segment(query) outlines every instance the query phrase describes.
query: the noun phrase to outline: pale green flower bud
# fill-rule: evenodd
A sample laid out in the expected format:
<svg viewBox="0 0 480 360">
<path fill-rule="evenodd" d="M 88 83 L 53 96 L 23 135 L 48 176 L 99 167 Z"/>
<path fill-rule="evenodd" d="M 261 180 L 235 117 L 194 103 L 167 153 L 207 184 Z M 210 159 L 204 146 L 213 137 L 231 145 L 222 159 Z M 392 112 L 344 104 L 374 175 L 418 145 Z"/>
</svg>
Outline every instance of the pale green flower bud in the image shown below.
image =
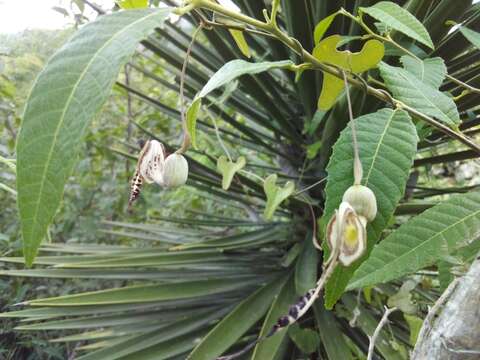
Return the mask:
<svg viewBox="0 0 480 360">
<path fill-rule="evenodd" d="M 377 212 L 377 203 L 375 195 L 371 189 L 365 186 L 361 185 L 354 185 L 349 187 L 345 193 L 344 193 L 342 201 L 347 202 L 351 205 L 357 214 L 366 218 L 370 222 L 374 220 L 376 216 Z"/>
<path fill-rule="evenodd" d="M 183 185 L 186 183 L 188 176 L 188 164 L 186 160 L 181 154 L 173 153 L 166 158 L 164 166 L 163 181 L 165 187 L 175 187 Z"/>
</svg>

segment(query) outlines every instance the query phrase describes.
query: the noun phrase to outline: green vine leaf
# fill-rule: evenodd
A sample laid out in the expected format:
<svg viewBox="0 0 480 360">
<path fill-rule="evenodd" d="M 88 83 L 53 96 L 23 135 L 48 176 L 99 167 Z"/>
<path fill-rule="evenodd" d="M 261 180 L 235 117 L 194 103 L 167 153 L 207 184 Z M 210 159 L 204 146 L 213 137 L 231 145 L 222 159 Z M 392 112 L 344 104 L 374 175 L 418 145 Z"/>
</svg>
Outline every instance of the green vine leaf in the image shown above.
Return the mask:
<svg viewBox="0 0 480 360">
<path fill-rule="evenodd" d="M 337 48 L 342 39 L 341 35 L 332 35 L 319 42 L 315 47 L 313 51 L 313 56 L 319 61 L 337 66 L 347 71 L 357 74 L 376 67 L 383 57 L 385 50 L 384 46 L 379 40 L 369 40 L 363 46 L 360 52 L 353 53 L 347 50 L 340 52 Z M 318 102 L 318 108 L 325 111 L 330 109 L 334 104 L 337 98 L 344 88 L 344 80 L 326 72 L 323 72 L 323 81 L 321 93 Z"/>
<path fill-rule="evenodd" d="M 364 172 L 362 184 L 368 186 L 376 195 L 378 210 L 375 220 L 367 226 L 367 255 L 383 230 L 388 224 L 398 202 L 402 198 L 410 170 L 416 151 L 417 137 L 415 128 L 408 114 L 401 110 L 382 109 L 374 113 L 368 114 L 355 119 L 360 156 Z M 327 167 L 328 179 L 325 191 L 326 195 L 325 211 L 322 222 L 326 223 L 340 204 L 344 193 L 353 183 L 353 153 L 351 129 L 349 125 L 341 134 L 333 148 L 333 153 Z M 343 292 L 355 270 L 364 259 L 364 257 L 347 268 L 341 266 L 337 267 L 326 286 L 325 301 L 327 308 L 332 308 Z M 325 259 L 329 256 L 328 246 L 324 243 Z"/>
<path fill-rule="evenodd" d="M 335 18 L 339 12 L 335 12 L 321 20 L 316 26 L 314 30 L 314 40 L 315 44 L 318 44 L 328 29 Z"/>
<path fill-rule="evenodd" d="M 201 104 L 203 98 L 210 94 L 213 91 L 231 82 L 240 76 L 248 74 L 252 75 L 276 68 L 289 68 L 294 65 L 292 61 L 289 60 L 270 62 L 253 63 L 242 60 L 233 60 L 222 66 L 210 79 L 196 96 L 187 111 L 187 129 L 190 135 L 192 144 L 194 148 L 197 148 L 196 139 L 196 122 Z"/>
<path fill-rule="evenodd" d="M 245 39 L 243 32 L 239 30 L 229 30 L 229 31 L 233 38 L 236 44 L 242 53 L 245 57 L 250 58 L 251 56 L 250 48 L 249 48 L 248 44 Z"/>
<path fill-rule="evenodd" d="M 452 98 L 436 89 L 430 85 L 418 79 L 417 76 L 406 70 L 398 67 L 394 67 L 382 62 L 379 66 L 380 72 L 388 88 L 397 99 L 425 114 L 436 118 L 454 129 L 460 122 L 459 114 L 456 106 Z"/>
<path fill-rule="evenodd" d="M 429 85 L 435 89 L 439 89 L 447 74 L 447 69 L 444 62 L 442 58 L 438 57 L 423 59 L 425 60 L 420 60 L 408 55 L 404 55 L 400 59 L 404 69 L 412 74 L 419 80 Z"/>
<path fill-rule="evenodd" d="M 272 174 L 266 178 L 264 184 L 264 189 L 267 199 L 266 207 L 264 211 L 264 218 L 269 221 L 273 216 L 278 206 L 294 192 L 295 186 L 293 182 L 289 181 L 285 184 L 283 188 L 277 185 L 276 184 L 277 178 L 277 174 Z"/>
<path fill-rule="evenodd" d="M 419 20 L 405 9 L 395 3 L 388 1 L 381 1 L 370 7 L 361 7 L 360 10 L 391 28 L 400 32 L 416 40 L 432 49 L 435 48 L 428 32 Z"/>
<path fill-rule="evenodd" d="M 65 184 L 76 161 L 78 147 L 89 123 L 105 102 L 117 77 L 120 68 L 134 52 L 139 42 L 148 36 L 151 31 L 162 24 L 171 12 L 168 8 L 121 11 L 100 17 L 98 20 L 83 27 L 50 60 L 37 79 L 26 105 L 22 126 L 17 145 L 17 178 L 18 204 L 24 244 L 24 254 L 27 266 L 32 265 L 39 246 L 60 204 Z"/>
<path fill-rule="evenodd" d="M 121 1 L 117 1 L 118 5 L 123 9 L 136 9 L 147 8 L 148 6 L 148 0 L 119 0 Z"/>
<path fill-rule="evenodd" d="M 349 285 L 350 289 L 386 282 L 414 272 L 437 262 L 447 254 L 452 252 L 470 242 L 477 241 L 480 231 L 480 192 L 473 192 L 455 196 L 423 212 L 403 225 L 374 248 L 369 259 L 357 270 Z"/>
<path fill-rule="evenodd" d="M 480 49 L 480 33 L 470 29 L 464 26 L 460 26 L 459 30 L 465 37 L 468 41 L 478 49 Z"/>
<path fill-rule="evenodd" d="M 225 156 L 223 155 L 218 158 L 217 163 L 217 169 L 222 175 L 222 188 L 227 191 L 230 186 L 234 175 L 246 165 L 246 161 L 245 157 L 241 156 L 238 158 L 236 162 L 231 161 Z"/>
</svg>

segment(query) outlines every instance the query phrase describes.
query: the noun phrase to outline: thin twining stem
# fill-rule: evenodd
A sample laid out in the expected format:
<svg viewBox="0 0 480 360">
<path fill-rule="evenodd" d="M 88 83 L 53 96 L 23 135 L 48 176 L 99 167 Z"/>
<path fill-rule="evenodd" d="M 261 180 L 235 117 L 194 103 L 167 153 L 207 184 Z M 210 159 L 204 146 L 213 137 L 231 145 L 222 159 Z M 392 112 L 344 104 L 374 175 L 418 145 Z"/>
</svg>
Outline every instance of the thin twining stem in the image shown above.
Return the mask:
<svg viewBox="0 0 480 360">
<path fill-rule="evenodd" d="M 354 185 L 360 185 L 363 177 L 363 168 L 360 160 L 358 143 L 355 124 L 355 121 L 353 117 L 353 113 L 347 78 L 346 72 L 342 70 L 343 77 L 348 107 L 349 119 L 351 125 L 353 145 L 354 159 L 353 169 L 354 177 Z"/>
<path fill-rule="evenodd" d="M 185 79 L 186 75 L 186 70 L 188 63 L 191 51 L 195 41 L 196 37 L 205 24 L 201 23 L 192 34 L 192 38 L 186 52 L 184 61 L 182 67 L 180 81 L 180 87 L 179 91 L 180 97 L 180 109 L 183 131 L 184 135 L 183 142 L 181 148 L 176 152 L 181 153 L 185 153 L 189 146 L 190 146 L 191 138 L 188 130 L 187 123 L 185 107 L 184 88 Z"/>
<path fill-rule="evenodd" d="M 372 359 L 374 352 L 375 343 L 379 335 L 381 330 L 388 320 L 388 316 L 393 312 L 397 310 L 397 308 L 395 307 L 389 309 L 385 307 L 385 312 L 382 317 L 373 334 L 369 339 L 369 346 L 368 351 L 367 360 L 372 360 Z"/>
<path fill-rule="evenodd" d="M 339 248 L 337 246 L 332 255 L 332 260 L 326 267 L 317 283 L 315 288 L 310 289 L 304 296 L 302 296 L 298 302 L 290 307 L 287 315 L 280 317 L 272 328 L 263 336 L 258 338 L 247 345 L 241 350 L 235 353 L 225 356 L 218 357 L 216 360 L 232 360 L 245 354 L 257 344 L 262 341 L 267 339 L 274 335 L 281 330 L 297 322 L 311 307 L 320 294 L 326 283 L 333 273 L 338 263 Z"/>
<path fill-rule="evenodd" d="M 341 69 L 324 63 L 319 61 L 310 53 L 303 48 L 298 42 L 270 23 L 263 22 L 243 14 L 234 12 L 211 1 L 207 0 L 188 0 L 188 3 L 192 5 L 196 8 L 204 8 L 224 15 L 272 34 L 280 41 L 287 46 L 293 51 L 301 56 L 304 61 L 313 65 L 313 67 L 331 74 L 341 79 L 342 77 Z M 454 130 L 431 117 L 411 107 L 392 97 L 384 91 L 370 86 L 364 88 L 368 94 L 372 95 L 381 100 L 403 109 L 411 115 L 419 118 L 423 121 L 438 129 L 450 137 L 461 142 L 475 151 L 480 154 L 480 146 L 471 139 L 467 137 L 460 132 Z M 364 87 L 363 83 L 357 80 L 352 77 L 348 77 L 348 82 L 356 86 Z"/>
</svg>

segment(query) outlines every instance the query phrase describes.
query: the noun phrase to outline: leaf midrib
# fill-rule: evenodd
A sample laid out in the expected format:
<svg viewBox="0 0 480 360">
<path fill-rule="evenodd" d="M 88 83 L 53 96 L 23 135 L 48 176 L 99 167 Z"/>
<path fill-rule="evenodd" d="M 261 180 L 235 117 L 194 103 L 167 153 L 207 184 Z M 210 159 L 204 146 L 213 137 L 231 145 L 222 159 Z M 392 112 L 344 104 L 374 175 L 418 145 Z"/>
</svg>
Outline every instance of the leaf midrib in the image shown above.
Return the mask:
<svg viewBox="0 0 480 360">
<path fill-rule="evenodd" d="M 364 181 L 366 187 L 367 186 L 368 186 L 369 179 L 372 171 L 374 167 L 376 161 L 378 157 L 379 150 L 382 144 L 383 144 L 384 138 L 390 126 L 394 116 L 395 116 L 397 110 L 394 110 L 391 114 L 391 115 L 386 124 L 383 132 L 382 133 L 374 153 L 372 160 L 371 165 L 367 174 Z"/>
<path fill-rule="evenodd" d="M 60 120 L 55 130 L 53 140 L 49 150 L 45 167 L 40 180 L 40 184 L 39 195 L 37 199 L 33 216 L 32 233 L 34 233 L 34 228 L 36 228 L 38 224 L 38 216 L 41 200 L 43 197 L 46 176 L 54 149 L 56 145 L 59 132 L 64 122 L 66 113 L 73 98 L 73 95 L 93 62 L 102 51 L 118 36 L 123 33 L 136 24 L 145 20 L 150 17 L 158 14 L 158 10 L 153 12 L 135 21 L 123 28 L 112 36 L 104 45 L 102 45 L 87 64 L 85 68 L 80 74 L 78 79 L 73 86 L 72 91 L 66 102 L 60 118 Z"/>
</svg>

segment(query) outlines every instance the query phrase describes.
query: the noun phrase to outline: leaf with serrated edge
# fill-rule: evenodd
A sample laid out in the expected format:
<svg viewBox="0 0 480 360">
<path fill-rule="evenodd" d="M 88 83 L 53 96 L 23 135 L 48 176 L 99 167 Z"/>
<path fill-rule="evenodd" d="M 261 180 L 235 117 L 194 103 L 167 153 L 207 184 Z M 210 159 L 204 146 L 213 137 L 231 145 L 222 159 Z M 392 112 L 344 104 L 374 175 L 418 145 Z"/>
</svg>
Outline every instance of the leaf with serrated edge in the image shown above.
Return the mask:
<svg viewBox="0 0 480 360">
<path fill-rule="evenodd" d="M 445 254 L 454 250 L 461 243 L 476 240 L 480 234 L 480 192 L 474 192 L 455 196 L 427 210 L 404 224 L 374 248 L 369 258 L 356 272 L 350 284 L 349 289 L 357 288 L 389 281 L 414 272 L 420 269 L 433 264 L 442 258 Z"/>
<path fill-rule="evenodd" d="M 139 42 L 168 17 L 171 11 L 167 8 L 156 10 L 130 10 L 103 16 L 96 21 L 85 26 L 74 35 L 72 39 L 55 54 L 38 77 L 27 102 L 17 146 L 17 179 L 18 203 L 24 243 L 24 255 L 28 266 L 32 264 L 40 244 L 56 212 L 62 198 L 64 186 L 76 160 L 78 147 L 88 124 L 106 100 L 120 68 L 134 52 Z"/>
<path fill-rule="evenodd" d="M 292 66 L 293 62 L 289 60 L 269 62 L 254 63 L 242 60 L 233 60 L 222 66 L 209 80 L 202 89 L 195 97 L 189 108 L 187 110 L 187 126 L 191 139 L 193 147 L 197 149 L 196 138 L 196 121 L 202 98 L 203 98 L 213 91 L 229 83 L 239 77 L 248 74 L 252 75 L 276 68 L 287 68 Z"/>
<path fill-rule="evenodd" d="M 417 138 L 415 128 L 406 112 L 399 110 L 382 109 L 375 113 L 364 115 L 355 120 L 361 161 L 363 166 L 364 174 L 362 184 L 368 186 L 376 195 L 378 210 L 375 220 L 367 226 L 367 253 L 373 246 L 388 223 L 395 209 L 396 205 L 403 195 L 408 176 L 416 151 Z M 344 193 L 353 183 L 353 154 L 351 128 L 349 125 L 342 133 L 333 148 L 333 153 L 327 168 L 328 180 L 326 187 L 326 199 L 324 219 L 328 221 L 340 203 Z M 347 268 L 340 266 L 336 269 L 326 286 L 325 300 L 327 308 L 331 308 L 342 294 L 355 269 L 360 265 L 362 259 Z M 327 248 L 325 257 L 328 258 L 329 252 Z"/>
<path fill-rule="evenodd" d="M 415 76 L 421 81 L 431 86 L 436 89 L 440 87 L 445 78 L 447 73 L 447 69 L 444 62 L 442 58 L 438 57 L 423 59 L 425 60 L 415 59 L 414 57 L 407 55 L 400 57 L 400 60 L 405 70 L 411 73 Z"/>
<path fill-rule="evenodd" d="M 365 13 L 382 22 L 391 28 L 397 30 L 431 48 L 434 49 L 433 43 L 428 32 L 418 19 L 402 7 L 390 1 L 381 1 L 370 7 L 361 7 L 360 10 Z"/>
<path fill-rule="evenodd" d="M 397 99 L 425 114 L 434 117 L 440 121 L 454 128 L 460 121 L 458 110 L 452 98 L 429 85 L 421 81 L 414 75 L 410 72 L 404 69 L 398 67 L 394 67 L 382 62 L 379 67 L 382 78 L 385 80 L 385 84 Z"/>
</svg>

